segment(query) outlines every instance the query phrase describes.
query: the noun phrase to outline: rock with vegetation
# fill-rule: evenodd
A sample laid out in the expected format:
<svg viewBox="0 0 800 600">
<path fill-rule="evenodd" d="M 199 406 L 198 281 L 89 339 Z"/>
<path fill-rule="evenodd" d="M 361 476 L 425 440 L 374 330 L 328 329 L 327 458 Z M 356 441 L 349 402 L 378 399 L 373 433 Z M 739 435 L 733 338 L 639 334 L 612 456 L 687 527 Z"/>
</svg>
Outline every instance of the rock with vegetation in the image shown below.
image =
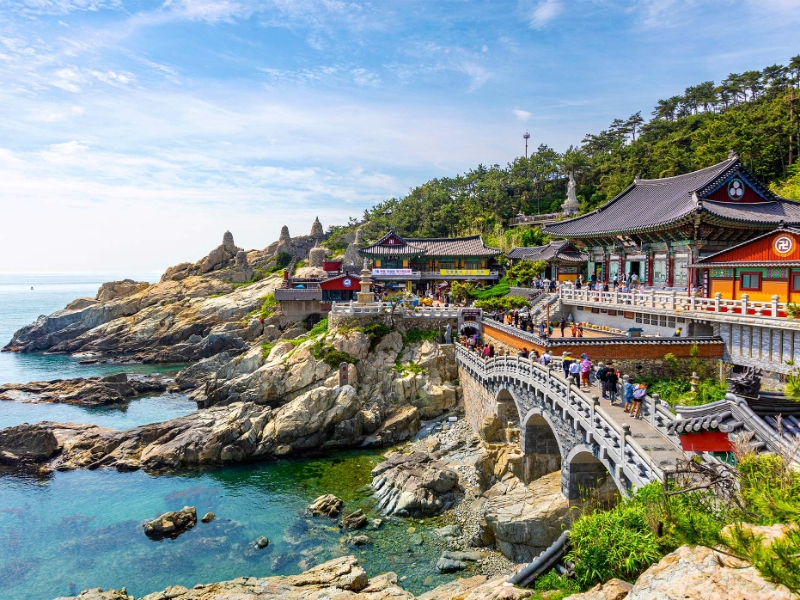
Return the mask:
<svg viewBox="0 0 800 600">
<path fill-rule="evenodd" d="M 390 515 L 419 518 L 437 515 L 454 504 L 458 490 L 458 474 L 444 464 L 421 452 L 415 452 L 407 455 L 394 454 L 385 461 L 374 468 L 372 472 L 373 480 L 372 486 L 379 501 L 378 508 Z"/>
<path fill-rule="evenodd" d="M 487 499 L 484 515 L 486 521 L 494 533 L 498 547 L 505 556 L 517 562 L 528 562 L 553 543 L 569 525 L 569 503 L 561 493 L 561 473 L 558 471 L 542 477 L 527 485 L 512 475 L 508 475 L 503 481 L 496 484 L 486 493 Z"/>
<path fill-rule="evenodd" d="M 170 511 L 144 524 L 144 532 L 149 538 L 159 540 L 167 537 L 174 538 L 196 525 L 197 521 L 197 515 L 195 507 L 191 507 L 187 506 L 179 511 Z"/>
</svg>

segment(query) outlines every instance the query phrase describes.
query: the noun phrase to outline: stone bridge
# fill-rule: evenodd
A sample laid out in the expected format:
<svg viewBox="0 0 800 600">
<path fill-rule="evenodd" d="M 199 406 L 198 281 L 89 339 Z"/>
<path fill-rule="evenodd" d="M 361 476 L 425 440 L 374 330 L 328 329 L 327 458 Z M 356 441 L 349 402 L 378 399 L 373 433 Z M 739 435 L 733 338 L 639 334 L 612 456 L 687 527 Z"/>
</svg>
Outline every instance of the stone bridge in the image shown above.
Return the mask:
<svg viewBox="0 0 800 600">
<path fill-rule="evenodd" d="M 526 460 L 526 480 L 534 479 L 546 473 L 561 469 L 562 492 L 569 500 L 580 500 L 584 490 L 597 488 L 611 477 L 620 493 L 627 496 L 631 490 L 663 479 L 663 467 L 684 456 L 675 437 L 671 438 L 666 427 L 675 417 L 658 398 L 648 398 L 643 404 L 643 420 L 633 420 L 618 407 L 600 406 L 598 396 L 580 390 L 565 379 L 558 365 L 551 364 L 549 368 L 523 358 L 506 356 L 485 359 L 457 344 L 456 356 L 467 416 L 474 429 L 479 429 L 486 416 L 497 415 L 506 427 L 519 427 L 520 449 Z"/>
</svg>

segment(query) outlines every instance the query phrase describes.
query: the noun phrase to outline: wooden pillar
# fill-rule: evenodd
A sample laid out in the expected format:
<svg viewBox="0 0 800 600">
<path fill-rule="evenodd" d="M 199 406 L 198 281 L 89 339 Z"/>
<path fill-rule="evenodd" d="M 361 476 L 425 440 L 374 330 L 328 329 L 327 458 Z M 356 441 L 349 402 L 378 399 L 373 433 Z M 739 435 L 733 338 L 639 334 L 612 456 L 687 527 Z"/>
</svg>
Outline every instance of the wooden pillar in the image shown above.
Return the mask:
<svg viewBox="0 0 800 600">
<path fill-rule="evenodd" d="M 652 286 L 654 281 L 654 254 L 652 249 L 648 249 L 646 257 L 647 281 L 647 286 Z"/>
<path fill-rule="evenodd" d="M 667 250 L 666 267 L 667 271 L 666 276 L 666 285 L 669 287 L 673 287 L 675 266 L 674 264 L 675 258 L 675 253 L 669 242 L 667 242 Z"/>
</svg>

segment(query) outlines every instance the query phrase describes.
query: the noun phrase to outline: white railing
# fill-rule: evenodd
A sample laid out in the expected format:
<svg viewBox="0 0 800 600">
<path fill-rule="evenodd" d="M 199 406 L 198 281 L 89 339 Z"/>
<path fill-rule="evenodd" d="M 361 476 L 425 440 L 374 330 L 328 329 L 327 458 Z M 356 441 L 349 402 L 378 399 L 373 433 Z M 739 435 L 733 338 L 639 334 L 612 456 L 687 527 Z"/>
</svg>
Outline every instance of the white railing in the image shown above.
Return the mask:
<svg viewBox="0 0 800 600">
<path fill-rule="evenodd" d="M 380 302 L 361 304 L 354 302 L 332 303 L 331 314 L 354 315 L 366 315 L 389 314 L 406 318 L 458 318 L 460 307 L 454 306 L 433 306 L 429 307 L 425 306 L 414 307 L 409 305 Z"/>
<path fill-rule="evenodd" d="M 562 287 L 559 292 L 562 301 L 570 302 L 600 303 L 624 310 L 630 310 L 635 308 L 644 309 L 668 310 L 676 313 L 713 314 L 725 314 L 733 316 L 752 316 L 771 319 L 786 319 L 786 303 L 779 302 L 779 297 L 774 295 L 770 301 L 751 301 L 745 293 L 740 300 L 723 299 L 718 292 L 714 298 L 700 297 L 674 291 L 643 290 L 638 292 L 600 291 Z"/>
<path fill-rule="evenodd" d="M 507 356 L 484 359 L 468 349 L 456 345 L 456 360 L 481 382 L 496 377 L 509 377 L 539 389 L 547 390 L 543 402 L 553 402 L 553 409 L 571 418 L 573 429 L 578 430 L 578 424 L 586 433 L 585 440 L 587 444 L 597 443 L 602 453 L 615 465 L 618 472 L 611 474 L 619 481 L 621 472 L 636 488 L 655 481 L 663 481 L 663 472 L 648 453 L 632 438 L 629 424 L 619 424 L 600 406 L 597 395 L 589 396 L 569 383 L 557 370 L 543 366 L 528 359 Z M 652 411 L 652 421 L 675 418 L 656 404 L 656 410 Z M 662 430 L 663 425 L 656 428 Z"/>
</svg>

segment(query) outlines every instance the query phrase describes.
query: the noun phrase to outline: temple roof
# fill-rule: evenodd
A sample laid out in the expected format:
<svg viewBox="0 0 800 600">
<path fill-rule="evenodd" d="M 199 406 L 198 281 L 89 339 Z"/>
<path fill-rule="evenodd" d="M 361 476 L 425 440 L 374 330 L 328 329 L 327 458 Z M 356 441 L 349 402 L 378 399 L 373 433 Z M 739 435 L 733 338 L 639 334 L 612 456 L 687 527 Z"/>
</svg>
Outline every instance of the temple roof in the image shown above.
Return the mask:
<svg viewBox="0 0 800 600">
<path fill-rule="evenodd" d="M 748 265 L 768 267 L 789 267 L 800 266 L 800 261 L 791 259 L 791 255 L 785 258 L 778 256 L 765 256 L 761 252 L 759 256 L 744 260 L 737 257 L 737 250 L 750 246 L 756 246 L 757 243 L 765 238 L 786 232 L 800 236 L 800 229 L 790 227 L 771 230 L 756 237 L 713 254 L 700 258 L 689 267 L 693 268 L 738 267 Z M 724 260 L 726 258 L 731 260 Z"/>
<path fill-rule="evenodd" d="M 374 244 L 360 249 L 361 254 L 367 256 L 384 256 L 393 257 L 416 256 L 445 257 L 493 257 L 501 254 L 502 250 L 486 246 L 480 235 L 452 238 L 402 238 L 392 231 L 390 231 Z"/>
<path fill-rule="evenodd" d="M 662 179 L 638 179 L 609 202 L 588 214 L 572 219 L 548 225 L 544 232 L 563 237 L 596 237 L 607 235 L 648 231 L 662 229 L 668 225 L 686 222 L 696 214 L 706 214 L 711 221 L 767 226 L 778 225 L 782 220 L 787 224 L 800 224 L 800 203 L 777 197 L 751 174 L 735 154 L 726 160 L 715 165 L 690 173 Z M 746 203 L 712 200 L 704 197 L 719 190 L 733 176 L 740 176 L 749 186 L 759 201 Z"/>
<path fill-rule="evenodd" d="M 554 259 L 564 262 L 580 264 L 588 261 L 588 255 L 573 249 L 569 242 L 565 241 L 555 241 L 543 246 L 533 247 L 514 247 L 507 255 L 509 259 L 535 260 L 543 260 L 548 261 Z"/>
</svg>

